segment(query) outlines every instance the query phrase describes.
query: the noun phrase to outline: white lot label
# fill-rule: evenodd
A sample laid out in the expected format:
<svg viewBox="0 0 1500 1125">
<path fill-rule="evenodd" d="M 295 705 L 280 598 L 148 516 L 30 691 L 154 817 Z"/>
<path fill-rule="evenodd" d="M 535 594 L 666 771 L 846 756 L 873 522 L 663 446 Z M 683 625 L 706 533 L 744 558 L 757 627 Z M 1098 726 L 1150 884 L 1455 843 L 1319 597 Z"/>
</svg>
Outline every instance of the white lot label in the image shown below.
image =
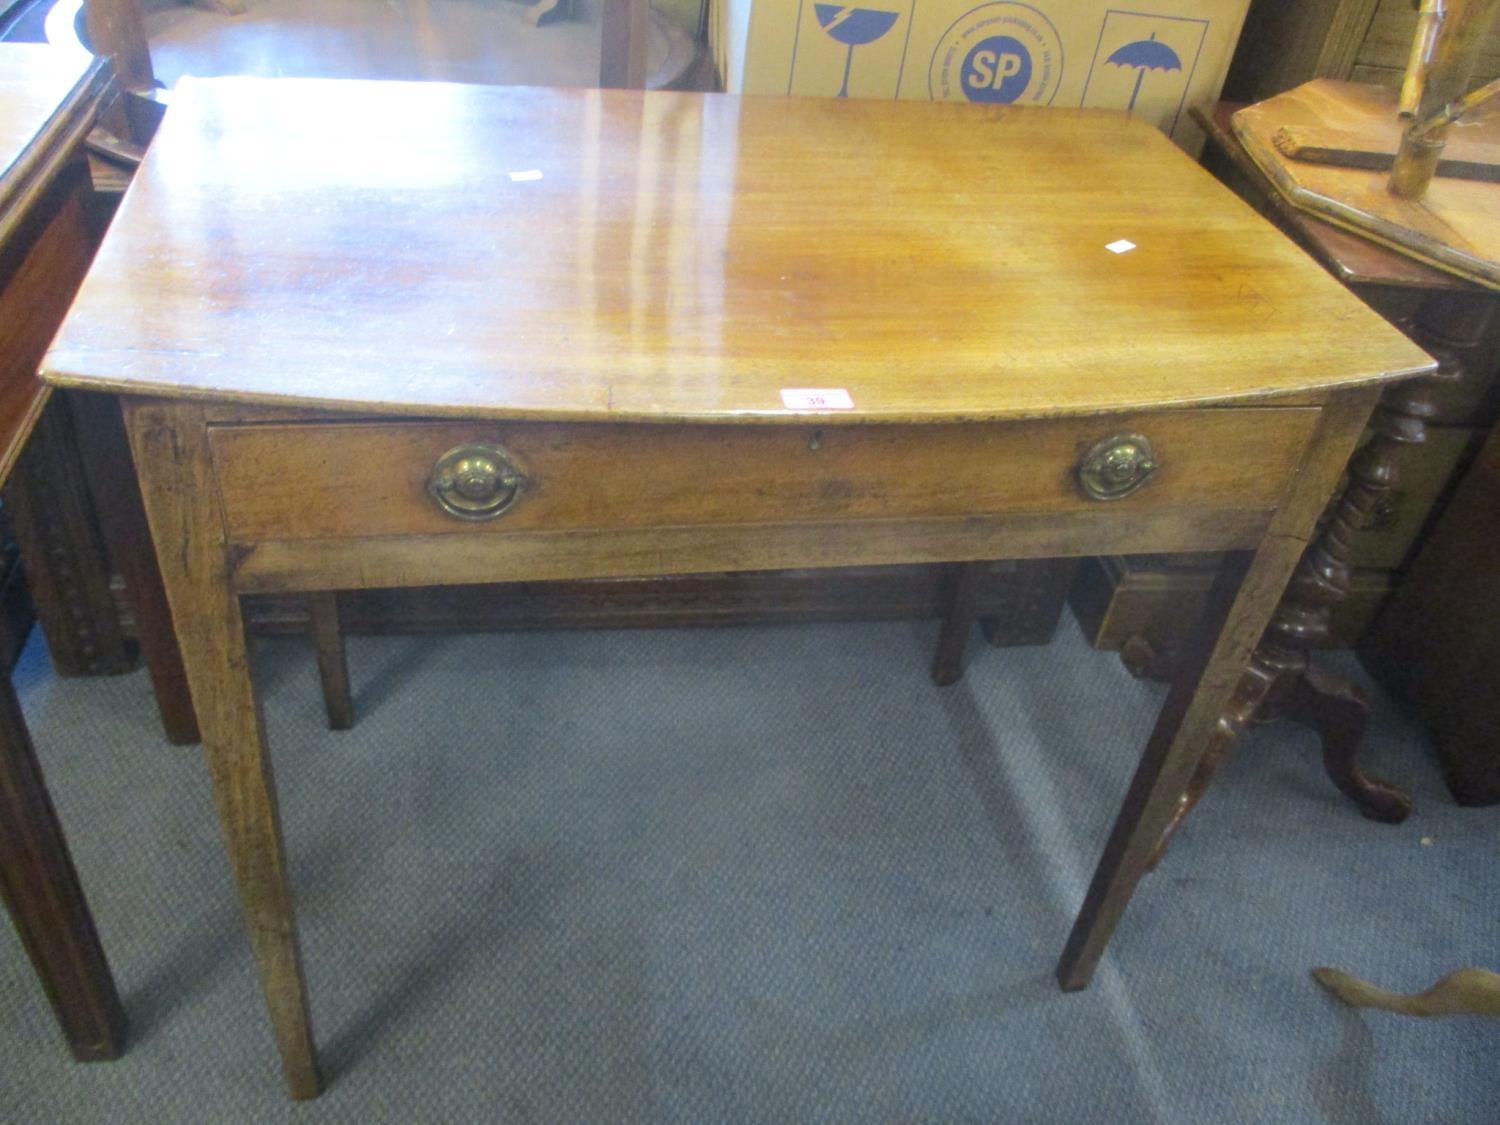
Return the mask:
<svg viewBox="0 0 1500 1125">
<path fill-rule="evenodd" d="M 780 394 L 786 408 L 794 410 L 843 410 L 852 409 L 854 405 L 848 390 L 839 389 L 781 389 Z"/>
</svg>

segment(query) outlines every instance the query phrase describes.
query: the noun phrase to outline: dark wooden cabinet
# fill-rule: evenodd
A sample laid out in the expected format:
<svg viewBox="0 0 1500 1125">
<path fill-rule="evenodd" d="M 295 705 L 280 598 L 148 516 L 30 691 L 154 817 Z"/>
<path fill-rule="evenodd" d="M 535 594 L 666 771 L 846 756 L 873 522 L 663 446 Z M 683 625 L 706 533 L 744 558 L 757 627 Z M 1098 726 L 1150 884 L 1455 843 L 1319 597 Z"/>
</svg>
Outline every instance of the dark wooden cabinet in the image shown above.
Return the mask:
<svg viewBox="0 0 1500 1125">
<path fill-rule="evenodd" d="M 1496 428 L 1463 478 L 1404 579 L 1359 648 L 1364 663 L 1391 693 L 1411 704 L 1431 732 L 1448 787 L 1460 805 L 1500 804 L 1500 555 L 1500 428 Z"/>
</svg>

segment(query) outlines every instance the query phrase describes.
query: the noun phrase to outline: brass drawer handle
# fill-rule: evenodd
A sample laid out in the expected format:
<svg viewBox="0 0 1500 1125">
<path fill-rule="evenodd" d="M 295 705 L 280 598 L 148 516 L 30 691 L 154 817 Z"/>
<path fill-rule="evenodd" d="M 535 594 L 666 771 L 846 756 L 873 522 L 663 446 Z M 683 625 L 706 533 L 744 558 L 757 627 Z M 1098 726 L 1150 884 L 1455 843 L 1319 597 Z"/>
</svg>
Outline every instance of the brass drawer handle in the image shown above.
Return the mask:
<svg viewBox="0 0 1500 1125">
<path fill-rule="evenodd" d="M 503 447 L 495 444 L 468 443 L 449 450 L 436 461 L 429 478 L 428 490 L 445 512 L 457 518 L 478 521 L 497 518 L 516 503 L 527 479 L 516 467 Z"/>
<path fill-rule="evenodd" d="M 1155 473 L 1159 466 L 1150 442 L 1143 434 L 1124 433 L 1109 436 L 1095 443 L 1083 456 L 1077 469 L 1080 486 L 1089 498 L 1097 500 L 1115 500 L 1129 495 L 1141 488 Z"/>
</svg>

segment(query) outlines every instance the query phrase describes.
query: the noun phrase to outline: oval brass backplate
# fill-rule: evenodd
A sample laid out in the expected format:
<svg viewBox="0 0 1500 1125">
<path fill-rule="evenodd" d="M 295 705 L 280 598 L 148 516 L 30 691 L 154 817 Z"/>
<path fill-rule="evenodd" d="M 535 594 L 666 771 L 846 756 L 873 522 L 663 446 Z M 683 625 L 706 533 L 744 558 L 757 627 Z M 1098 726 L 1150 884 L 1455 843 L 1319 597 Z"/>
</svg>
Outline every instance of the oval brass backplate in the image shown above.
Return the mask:
<svg viewBox="0 0 1500 1125">
<path fill-rule="evenodd" d="M 428 485 L 429 492 L 445 512 L 457 518 L 476 521 L 493 519 L 505 513 L 518 500 L 527 478 L 518 470 L 505 449 L 497 444 L 467 443 L 449 450 L 434 463 Z"/>
<path fill-rule="evenodd" d="M 1158 462 L 1150 442 L 1144 435 L 1133 433 L 1114 434 L 1097 442 L 1082 456 L 1077 469 L 1079 483 L 1085 495 L 1096 500 L 1114 500 L 1128 496 L 1143 486 L 1158 469 Z"/>
</svg>

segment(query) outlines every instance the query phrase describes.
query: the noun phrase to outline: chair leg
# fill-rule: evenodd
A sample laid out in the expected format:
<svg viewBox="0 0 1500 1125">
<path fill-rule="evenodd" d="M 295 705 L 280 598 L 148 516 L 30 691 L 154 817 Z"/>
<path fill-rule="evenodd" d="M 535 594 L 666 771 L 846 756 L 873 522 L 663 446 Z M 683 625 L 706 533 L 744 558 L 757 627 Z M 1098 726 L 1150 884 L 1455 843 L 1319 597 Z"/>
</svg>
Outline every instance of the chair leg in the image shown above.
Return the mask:
<svg viewBox="0 0 1500 1125">
<path fill-rule="evenodd" d="M 344 638 L 340 622 L 338 596 L 336 592 L 319 592 L 308 595 L 308 605 L 311 635 L 318 665 L 330 730 L 345 730 L 353 728 L 354 717 Z"/>
</svg>

